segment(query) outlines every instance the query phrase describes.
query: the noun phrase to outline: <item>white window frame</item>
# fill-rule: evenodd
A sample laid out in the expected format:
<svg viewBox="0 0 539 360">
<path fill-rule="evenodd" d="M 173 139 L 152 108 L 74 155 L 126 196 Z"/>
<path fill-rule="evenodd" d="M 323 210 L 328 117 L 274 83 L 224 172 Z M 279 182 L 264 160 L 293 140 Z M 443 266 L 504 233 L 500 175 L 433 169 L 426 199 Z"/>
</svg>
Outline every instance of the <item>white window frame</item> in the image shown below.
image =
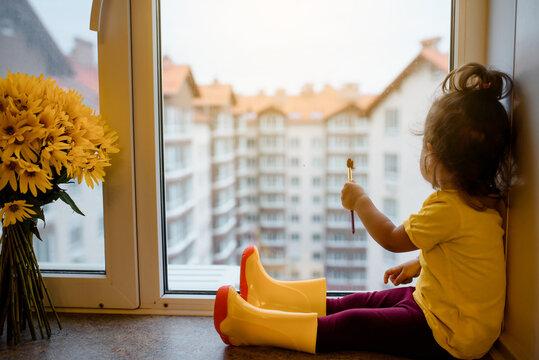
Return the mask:
<svg viewBox="0 0 539 360">
<path fill-rule="evenodd" d="M 128 0 L 106 2 L 102 5 L 98 35 L 98 54 L 100 111 L 111 127 L 118 132 L 120 152 L 112 157 L 112 165 L 108 170 L 106 180 L 103 184 L 103 202 L 105 242 L 105 275 L 95 274 L 63 274 L 44 272 L 44 278 L 55 306 L 60 310 L 67 308 L 90 309 L 108 308 L 113 309 L 135 309 L 139 307 L 139 294 L 137 260 L 135 202 L 133 197 L 135 186 L 133 175 L 133 157 L 131 97 L 131 67 L 129 33 L 129 21 Z"/>
</svg>

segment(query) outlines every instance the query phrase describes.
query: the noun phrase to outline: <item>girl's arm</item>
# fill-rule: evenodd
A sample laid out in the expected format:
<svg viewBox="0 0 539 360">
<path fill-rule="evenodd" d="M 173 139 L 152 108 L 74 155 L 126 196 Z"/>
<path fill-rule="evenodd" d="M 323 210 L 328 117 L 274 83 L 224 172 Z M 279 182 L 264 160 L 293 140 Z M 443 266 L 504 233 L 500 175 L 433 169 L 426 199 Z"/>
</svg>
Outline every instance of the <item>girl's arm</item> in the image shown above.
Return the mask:
<svg viewBox="0 0 539 360">
<path fill-rule="evenodd" d="M 371 200 L 366 194 L 361 186 L 352 182 L 346 182 L 341 193 L 341 198 L 343 206 L 347 209 L 356 211 L 363 224 L 373 239 L 381 245 L 385 249 L 392 252 L 404 252 L 416 250 L 418 249 L 410 240 L 402 225 L 396 226 L 382 213 L 375 207 Z"/>
</svg>

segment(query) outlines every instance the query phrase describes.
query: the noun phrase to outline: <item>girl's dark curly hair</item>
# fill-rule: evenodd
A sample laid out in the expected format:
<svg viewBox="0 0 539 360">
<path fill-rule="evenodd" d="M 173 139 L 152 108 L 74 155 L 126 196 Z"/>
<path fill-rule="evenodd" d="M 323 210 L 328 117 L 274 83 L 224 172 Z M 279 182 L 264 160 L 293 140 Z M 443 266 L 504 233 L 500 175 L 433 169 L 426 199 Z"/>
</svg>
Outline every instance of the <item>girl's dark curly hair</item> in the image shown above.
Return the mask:
<svg viewBox="0 0 539 360">
<path fill-rule="evenodd" d="M 426 118 L 423 143 L 425 147 L 429 142 L 433 148 L 434 158 L 444 166 L 452 176 L 449 180 L 456 186 L 464 200 L 471 206 L 479 210 L 484 210 L 486 206 L 476 199 L 495 194 L 501 196 L 505 201 L 511 180 L 510 168 L 510 121 L 507 113 L 499 100 L 507 96 L 512 90 L 512 81 L 509 75 L 498 71 L 490 70 L 478 63 L 469 63 L 449 72 L 442 85 L 443 95 L 434 102 Z M 438 179 L 434 178 L 433 187 L 439 187 Z"/>
</svg>

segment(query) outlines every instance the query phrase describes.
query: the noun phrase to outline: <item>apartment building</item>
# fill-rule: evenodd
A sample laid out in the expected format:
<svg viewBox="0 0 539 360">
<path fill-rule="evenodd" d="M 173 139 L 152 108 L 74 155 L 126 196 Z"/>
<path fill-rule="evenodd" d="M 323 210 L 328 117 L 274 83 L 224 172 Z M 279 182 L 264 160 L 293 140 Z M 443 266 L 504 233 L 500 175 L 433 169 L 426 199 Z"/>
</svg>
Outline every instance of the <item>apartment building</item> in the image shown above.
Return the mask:
<svg viewBox="0 0 539 360">
<path fill-rule="evenodd" d="M 195 82 L 189 66 L 174 64 L 167 57 L 163 61 L 163 122 L 163 150 L 165 205 L 165 211 L 167 251 L 167 256 L 169 264 L 179 264 L 204 263 L 204 256 L 200 249 L 209 248 L 210 235 L 207 229 L 209 224 L 210 198 L 210 187 L 194 186 L 205 180 L 201 174 L 208 174 L 199 165 L 199 161 L 204 159 L 204 144 L 209 147 L 209 141 L 204 141 L 198 136 L 201 130 L 195 126 L 195 114 L 193 104 L 196 98 L 200 97 L 200 91 Z M 198 145 L 202 140 L 202 146 Z"/>
<path fill-rule="evenodd" d="M 200 96 L 193 101 L 196 111 L 207 119 L 206 123 L 208 127 L 211 169 L 210 173 L 211 207 L 212 264 L 236 264 L 237 245 L 236 234 L 236 173 L 235 164 L 236 160 L 235 147 L 235 121 L 232 109 L 236 102 L 235 96 L 230 85 L 219 84 L 216 80 L 212 85 L 199 86 Z M 204 161 L 203 157 L 199 159 L 197 154 L 196 162 Z M 201 187 L 203 184 L 197 183 L 196 188 Z"/>
</svg>

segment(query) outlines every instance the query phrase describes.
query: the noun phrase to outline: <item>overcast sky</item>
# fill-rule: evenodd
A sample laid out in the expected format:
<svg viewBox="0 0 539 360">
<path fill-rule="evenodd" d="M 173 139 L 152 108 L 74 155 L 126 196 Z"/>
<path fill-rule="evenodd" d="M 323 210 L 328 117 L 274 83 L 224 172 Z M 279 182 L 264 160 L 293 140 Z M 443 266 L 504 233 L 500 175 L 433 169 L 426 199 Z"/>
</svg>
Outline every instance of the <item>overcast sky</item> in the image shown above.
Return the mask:
<svg viewBox="0 0 539 360">
<path fill-rule="evenodd" d="M 236 92 L 244 94 L 256 94 L 260 89 L 272 94 L 277 88 L 283 88 L 292 93 L 298 92 L 304 83 L 313 83 L 318 90 L 326 83 L 338 87 L 349 82 L 359 83 L 362 93 L 380 92 L 420 51 L 420 40 L 436 36 L 443 37 L 439 49 L 443 52 L 449 51 L 450 13 L 450 0 L 198 0 L 161 0 L 162 53 L 168 55 L 177 63 L 190 65 L 197 84 L 209 84 L 216 78 L 222 82 L 232 84 Z M 63 52 L 68 54 L 73 45 L 73 36 L 96 42 L 96 34 L 88 30 L 91 1 L 47 0 L 30 0 Z M 58 13 L 64 14 L 61 21 L 57 20 Z"/>
</svg>

